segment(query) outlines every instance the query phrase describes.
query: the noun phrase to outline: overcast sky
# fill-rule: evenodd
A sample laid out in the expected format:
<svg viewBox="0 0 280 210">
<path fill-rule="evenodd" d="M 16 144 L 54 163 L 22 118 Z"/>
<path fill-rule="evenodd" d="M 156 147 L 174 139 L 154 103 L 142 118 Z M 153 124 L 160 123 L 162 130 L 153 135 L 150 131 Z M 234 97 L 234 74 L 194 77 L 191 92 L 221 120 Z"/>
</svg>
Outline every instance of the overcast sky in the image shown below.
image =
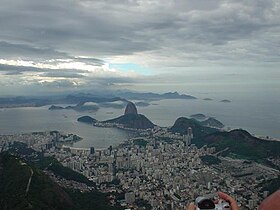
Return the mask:
<svg viewBox="0 0 280 210">
<path fill-rule="evenodd" d="M 207 80 L 217 81 L 217 77 L 229 80 L 235 75 L 245 76 L 260 81 L 268 76 L 276 81 L 280 78 L 279 74 L 280 54 L 280 0 L 145 0 L 49 0 L 45 1 L 31 0 L 1 0 L 0 15 L 0 95 L 17 95 L 71 91 L 78 91 L 100 89 L 140 89 L 150 84 L 166 85 L 171 84 L 181 84 L 194 78 L 203 83 Z"/>
</svg>

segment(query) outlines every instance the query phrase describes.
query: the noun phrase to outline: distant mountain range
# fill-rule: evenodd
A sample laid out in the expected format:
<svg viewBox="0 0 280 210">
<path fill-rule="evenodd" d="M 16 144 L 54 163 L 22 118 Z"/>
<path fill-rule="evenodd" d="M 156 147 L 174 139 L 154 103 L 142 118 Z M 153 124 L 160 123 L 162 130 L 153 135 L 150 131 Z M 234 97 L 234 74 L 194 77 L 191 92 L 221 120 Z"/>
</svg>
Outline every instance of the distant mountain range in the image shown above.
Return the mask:
<svg viewBox="0 0 280 210">
<path fill-rule="evenodd" d="M 189 95 L 184 94 L 180 94 L 177 92 L 169 92 L 161 94 L 149 92 L 148 93 L 132 92 L 120 92 L 115 94 L 120 97 L 125 98 L 132 100 L 144 100 L 142 99 L 151 100 L 169 99 L 196 99 L 196 97 Z"/>
<path fill-rule="evenodd" d="M 108 102 L 112 102 L 119 101 L 127 102 L 129 100 L 150 100 L 173 99 L 196 99 L 195 97 L 190 95 L 180 94 L 177 92 L 170 92 L 162 94 L 154 93 L 147 93 L 133 92 L 125 91 L 127 92 L 120 91 L 116 91 L 111 93 L 95 94 L 82 93 L 65 95 L 53 96 L 28 96 L 10 97 L 0 98 L 0 108 L 19 107 L 35 107 L 48 105 L 55 104 L 76 104 L 88 102 L 94 102 L 106 106 Z M 143 103 L 142 103 L 138 105 L 148 105 Z M 121 109 L 123 107 L 117 106 Z"/>
<path fill-rule="evenodd" d="M 74 106 L 67 106 L 65 107 L 53 105 L 49 107 L 49 110 L 55 110 L 70 109 L 81 112 L 86 111 L 97 111 L 99 108 L 100 107 L 96 104 L 90 102 L 90 103 L 85 102 L 81 102 L 76 105 Z"/>
</svg>

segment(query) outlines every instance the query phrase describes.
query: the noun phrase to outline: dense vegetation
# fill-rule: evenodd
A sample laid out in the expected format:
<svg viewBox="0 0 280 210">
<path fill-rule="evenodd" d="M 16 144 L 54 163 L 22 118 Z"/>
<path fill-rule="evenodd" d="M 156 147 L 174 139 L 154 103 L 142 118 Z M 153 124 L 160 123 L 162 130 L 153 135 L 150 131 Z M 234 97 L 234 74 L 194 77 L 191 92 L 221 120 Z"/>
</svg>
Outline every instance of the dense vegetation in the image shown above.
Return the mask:
<svg viewBox="0 0 280 210">
<path fill-rule="evenodd" d="M 54 183 L 45 175 L 41 171 L 36 169 L 25 163 L 18 158 L 10 155 L 0 153 L 0 166 L 1 170 L 0 177 L 0 203 L 1 209 L 13 209 L 17 210 L 32 209 L 74 209 L 73 203 L 70 198 L 59 186 Z M 31 175 L 31 171 L 33 171 L 33 174 L 29 192 L 26 195 L 26 190 L 28 181 Z"/>
<path fill-rule="evenodd" d="M 85 176 L 77 172 L 72 170 L 69 168 L 63 166 L 59 163 L 55 163 L 48 167 L 48 170 L 52 171 L 53 173 L 62 177 L 68 180 L 73 180 L 78 182 L 93 186 L 93 182 L 89 181 Z"/>
<path fill-rule="evenodd" d="M 269 191 L 269 194 L 273 194 L 271 193 L 275 192 L 280 189 L 280 176 L 277 177 L 277 178 L 267 181 L 263 184 L 262 192 L 263 191 Z"/>
<path fill-rule="evenodd" d="M 210 155 L 206 155 L 201 157 L 200 157 L 203 163 L 207 165 L 210 165 L 217 164 L 221 163 L 221 160 L 218 158 L 214 156 Z"/>
<path fill-rule="evenodd" d="M 28 161 L 28 165 L 29 164 L 37 168 L 42 170 L 47 169 L 51 171 L 55 174 L 64 178 L 68 180 L 73 180 L 79 182 L 84 183 L 88 185 L 93 185 L 93 183 L 88 180 L 85 176 L 77 172 L 72 170 L 69 168 L 65 167 L 60 163 L 53 157 L 46 157 L 41 153 L 35 152 L 35 151 L 25 146 L 27 145 L 19 142 L 13 146 L 13 148 L 9 150 L 9 152 L 17 156 L 25 157 L 26 161 Z"/>
<path fill-rule="evenodd" d="M 174 124 L 170 129 L 170 131 L 174 133 L 187 134 L 189 126 L 190 128 L 191 126 L 194 137 L 198 137 L 205 136 L 205 135 L 213 133 L 218 131 L 217 129 L 213 128 L 206 127 L 201 125 L 200 124 L 197 120 L 193 119 L 189 119 L 184 117 L 181 117 L 177 119 Z"/>
<path fill-rule="evenodd" d="M 199 122 L 201 125 L 206 126 L 219 128 L 223 128 L 224 126 L 224 124 L 216 119 L 211 117 L 206 120 Z"/>
<path fill-rule="evenodd" d="M 109 205 L 108 206 L 109 201 L 106 194 L 97 191 L 93 191 L 88 193 L 82 193 L 78 191 L 74 191 L 68 190 L 67 192 L 71 197 L 73 201 L 76 205 L 77 209 L 86 210 L 94 210 L 92 209 L 101 210 L 123 210 L 123 208 L 117 205 L 113 207 Z"/>
<path fill-rule="evenodd" d="M 33 165 L 30 165 L 22 159 L 7 153 L 0 153 L 0 209 L 6 210 L 10 209 L 17 210 L 23 210 L 28 209 L 33 210 L 47 210 L 51 209 L 56 210 L 87 210 L 100 209 L 104 210 L 123 209 L 119 206 L 110 207 L 106 194 L 95 191 L 87 193 L 82 193 L 80 192 L 62 188 L 55 183 L 38 168 Z M 33 170 L 33 175 L 31 180 L 30 189 L 26 195 L 26 190 L 28 181 L 32 173 Z"/>
<path fill-rule="evenodd" d="M 134 144 L 139 146 L 146 147 L 146 146 L 148 143 L 148 141 L 143 139 L 134 139 L 133 142 Z"/>
<path fill-rule="evenodd" d="M 232 153 L 236 154 L 244 158 L 254 160 L 258 160 L 264 159 L 270 157 L 279 157 L 280 153 L 279 154 L 280 148 L 280 142 L 262 140 L 252 136 L 246 131 L 242 130 L 233 130 L 229 132 L 219 132 L 211 134 L 201 137 L 195 138 L 193 142 L 200 147 L 204 145 L 207 145 L 211 147 L 215 147 L 219 151 L 227 149 L 227 154 Z"/>
</svg>

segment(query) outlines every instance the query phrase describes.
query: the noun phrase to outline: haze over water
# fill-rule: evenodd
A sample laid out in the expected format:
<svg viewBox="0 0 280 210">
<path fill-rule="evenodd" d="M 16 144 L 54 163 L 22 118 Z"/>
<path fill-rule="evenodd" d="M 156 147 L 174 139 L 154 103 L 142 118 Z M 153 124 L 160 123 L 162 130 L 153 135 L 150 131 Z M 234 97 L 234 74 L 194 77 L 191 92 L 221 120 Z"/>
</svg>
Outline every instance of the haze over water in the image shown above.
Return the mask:
<svg viewBox="0 0 280 210">
<path fill-rule="evenodd" d="M 251 134 L 280 138 L 280 132 L 279 128 L 280 122 L 280 114 L 278 106 L 280 103 L 280 97 L 273 96 L 267 93 L 267 89 L 257 87 L 253 90 L 243 91 L 237 89 L 229 94 L 221 88 L 219 93 L 213 94 L 209 88 L 207 93 L 194 88 L 189 93 L 199 98 L 195 100 L 180 100 L 182 99 L 170 100 L 152 101 L 150 106 L 146 107 L 138 107 L 138 111 L 146 116 L 154 123 L 161 126 L 172 126 L 177 118 L 182 116 L 189 117 L 191 114 L 202 113 L 208 116 L 214 117 L 224 123 L 226 127 L 235 128 L 242 128 L 248 130 Z M 82 141 L 75 143 L 76 147 L 88 147 L 93 146 L 97 148 L 107 147 L 111 145 L 115 145 L 133 136 L 131 133 L 122 130 L 111 128 L 99 128 L 77 122 L 77 118 L 84 115 L 89 115 L 98 120 L 104 120 L 113 118 L 123 114 L 124 109 L 101 108 L 95 113 L 84 112 L 82 113 L 71 110 L 61 110 L 49 111 L 48 106 L 36 108 L 24 108 L 0 109 L 0 134 L 19 133 L 23 133 L 35 131 L 58 130 L 67 133 L 73 133 L 83 137 Z M 227 98 L 232 101 L 227 104 L 219 101 Z M 212 98 L 212 101 L 202 100 L 205 98 Z"/>
</svg>

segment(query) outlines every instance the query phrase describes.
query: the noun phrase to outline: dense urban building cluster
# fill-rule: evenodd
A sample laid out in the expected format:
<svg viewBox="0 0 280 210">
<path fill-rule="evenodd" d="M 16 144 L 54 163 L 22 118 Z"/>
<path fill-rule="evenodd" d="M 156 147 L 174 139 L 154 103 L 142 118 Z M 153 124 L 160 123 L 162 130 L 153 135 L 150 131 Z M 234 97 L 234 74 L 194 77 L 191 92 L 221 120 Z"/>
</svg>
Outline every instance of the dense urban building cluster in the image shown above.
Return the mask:
<svg viewBox="0 0 280 210">
<path fill-rule="evenodd" d="M 125 208 L 137 209 L 139 203 L 149 206 L 153 209 L 184 209 L 189 202 L 194 200 L 198 196 L 211 195 L 219 190 L 228 193 L 234 197 L 242 207 L 247 207 L 247 209 L 255 209 L 260 201 L 268 195 L 269 191 L 261 191 L 260 184 L 279 176 L 279 171 L 275 169 L 253 162 L 219 156 L 214 147 L 206 147 L 198 148 L 191 142 L 193 137 L 192 129 L 188 127 L 188 134 L 184 136 L 177 134 L 169 133 L 167 129 L 163 128 L 157 128 L 147 131 L 139 131 L 139 137 L 131 139 L 118 146 L 103 149 L 87 148 L 77 148 L 69 146 L 69 143 L 76 141 L 78 137 L 74 135 L 62 135 L 58 132 L 46 132 L 16 135 L 4 135 L 0 136 L 0 151 L 6 151 L 16 141 L 24 142 L 31 148 L 39 152 L 43 152 L 45 156 L 50 156 L 54 157 L 64 166 L 80 173 L 96 184 L 96 188 L 102 192 L 123 194 L 124 198 L 119 200 L 112 196 L 112 204 L 119 201 Z M 65 180 L 47 171 L 45 171 L 54 181 L 67 188 L 74 188 L 83 191 L 88 191 L 92 188 L 84 184 Z M 166 142 L 164 139 L 170 139 Z"/>
</svg>

